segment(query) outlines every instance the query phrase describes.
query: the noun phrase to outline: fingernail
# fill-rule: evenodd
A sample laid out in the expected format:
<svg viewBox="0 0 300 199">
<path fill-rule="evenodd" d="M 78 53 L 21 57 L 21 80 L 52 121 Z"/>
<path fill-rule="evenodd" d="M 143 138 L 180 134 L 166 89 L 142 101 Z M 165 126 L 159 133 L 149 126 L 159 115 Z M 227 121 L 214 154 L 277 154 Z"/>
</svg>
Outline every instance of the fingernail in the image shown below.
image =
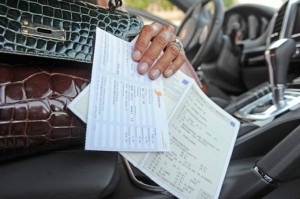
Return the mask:
<svg viewBox="0 0 300 199">
<path fill-rule="evenodd" d="M 139 50 L 135 50 L 133 53 L 133 56 L 134 60 L 139 60 L 141 57 L 141 52 Z"/>
<path fill-rule="evenodd" d="M 138 71 L 142 74 L 143 74 L 147 71 L 148 67 L 148 64 L 145 62 L 141 63 L 138 67 Z"/>
<path fill-rule="evenodd" d="M 166 70 L 164 74 L 165 74 L 166 77 L 170 77 L 173 73 L 173 70 L 171 69 L 167 69 L 169 70 Z"/>
<path fill-rule="evenodd" d="M 155 79 L 160 75 L 160 71 L 157 69 L 156 69 L 152 71 L 151 74 L 152 78 Z"/>
</svg>

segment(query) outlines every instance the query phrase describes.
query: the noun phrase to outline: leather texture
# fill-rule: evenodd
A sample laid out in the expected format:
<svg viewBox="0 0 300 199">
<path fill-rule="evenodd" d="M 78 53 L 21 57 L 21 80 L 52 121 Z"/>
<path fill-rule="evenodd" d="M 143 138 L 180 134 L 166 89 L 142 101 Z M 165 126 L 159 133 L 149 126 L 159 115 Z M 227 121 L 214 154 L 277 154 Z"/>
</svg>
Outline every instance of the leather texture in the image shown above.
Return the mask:
<svg viewBox="0 0 300 199">
<path fill-rule="evenodd" d="M 85 124 L 76 117 L 67 109 L 67 105 L 88 85 L 91 73 L 91 68 L 87 67 L 73 66 L 62 67 L 61 65 L 46 66 L 42 65 L 14 65 L 0 64 L 0 154 L 0 159 L 5 159 L 20 155 L 28 154 L 46 149 L 57 148 L 67 148 L 74 144 L 83 146 L 85 135 Z"/>
<path fill-rule="evenodd" d="M 143 24 L 141 18 L 127 13 L 116 10 L 112 12 L 110 9 L 105 9 L 91 4 L 69 0 L 0 0 L 0 52 L 4 53 L 19 54 L 32 56 L 45 57 L 91 63 L 92 61 L 94 37 L 97 26 L 98 27 L 116 36 L 125 40 L 129 40 L 138 34 Z M 35 26 L 38 35 L 31 35 L 23 33 L 27 24 Z M 57 32 L 62 31 L 64 32 L 63 41 L 51 36 Z M 48 38 L 44 37 L 48 34 Z"/>
<path fill-rule="evenodd" d="M 67 0 L 0 0 L 0 161 L 45 151 L 78 147 L 83 148 L 85 137 L 85 124 L 67 109 L 67 105 L 85 88 L 90 81 L 94 39 L 94 35 L 97 26 L 124 40 L 130 40 L 138 34 L 143 24 L 139 17 L 112 9 L 105 9 L 89 4 Z M 53 31 L 60 30 L 65 30 L 65 41 L 50 38 L 24 34 L 24 26 L 29 24 L 36 27 L 49 28 Z"/>
</svg>

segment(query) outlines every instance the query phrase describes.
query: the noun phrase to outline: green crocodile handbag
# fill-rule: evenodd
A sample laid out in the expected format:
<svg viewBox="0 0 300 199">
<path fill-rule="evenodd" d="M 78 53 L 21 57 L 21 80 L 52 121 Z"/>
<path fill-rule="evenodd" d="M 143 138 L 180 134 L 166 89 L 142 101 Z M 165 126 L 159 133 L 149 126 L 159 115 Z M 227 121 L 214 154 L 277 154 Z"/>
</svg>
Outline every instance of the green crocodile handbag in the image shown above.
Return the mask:
<svg viewBox="0 0 300 199">
<path fill-rule="evenodd" d="M 143 24 L 140 18 L 131 14 L 113 9 L 105 9 L 88 3 L 69 0 L 0 0 L 0 53 L 16 54 L 68 60 L 80 62 L 86 62 L 91 63 L 92 59 L 94 36 L 97 27 L 98 27 L 116 36 L 125 40 L 129 40 L 138 34 Z"/>
</svg>

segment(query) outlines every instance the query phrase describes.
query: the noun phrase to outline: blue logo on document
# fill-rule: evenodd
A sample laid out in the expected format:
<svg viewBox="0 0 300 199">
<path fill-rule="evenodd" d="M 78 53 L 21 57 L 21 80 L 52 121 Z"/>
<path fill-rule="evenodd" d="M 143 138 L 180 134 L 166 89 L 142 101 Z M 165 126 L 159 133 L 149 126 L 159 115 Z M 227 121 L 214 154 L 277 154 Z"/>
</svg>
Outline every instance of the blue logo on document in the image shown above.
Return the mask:
<svg viewBox="0 0 300 199">
<path fill-rule="evenodd" d="M 187 80 L 183 80 L 182 82 L 185 86 L 186 84 L 187 86 L 188 82 Z"/>
<path fill-rule="evenodd" d="M 235 127 L 235 123 L 232 121 L 231 120 L 230 125 L 233 127 Z"/>
</svg>

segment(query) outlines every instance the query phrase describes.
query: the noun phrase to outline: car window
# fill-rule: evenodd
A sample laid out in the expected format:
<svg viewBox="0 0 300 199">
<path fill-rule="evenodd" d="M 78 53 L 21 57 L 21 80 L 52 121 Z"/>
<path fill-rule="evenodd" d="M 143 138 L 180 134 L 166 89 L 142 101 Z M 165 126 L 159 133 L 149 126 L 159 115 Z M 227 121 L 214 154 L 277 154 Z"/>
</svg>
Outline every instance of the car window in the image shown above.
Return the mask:
<svg viewBox="0 0 300 199">
<path fill-rule="evenodd" d="M 257 4 L 269 6 L 276 8 L 278 8 L 286 1 L 284 0 L 238 0 L 237 2 L 236 0 L 236 4 L 244 4 L 246 3 Z"/>
<path fill-rule="evenodd" d="M 177 26 L 180 24 L 184 17 L 185 13 L 178 8 L 171 2 L 168 0 L 142 0 L 144 1 L 136 0 L 126 0 L 126 6 L 133 7 L 131 8 L 139 9 L 139 10 L 144 13 L 139 13 L 142 17 L 143 19 L 145 24 L 149 24 L 153 22 L 155 20 L 144 16 L 145 15 L 150 15 L 155 16 L 161 19 L 168 21 L 172 24 L 176 25 Z"/>
<path fill-rule="evenodd" d="M 144 1 L 136 0 L 126 0 L 126 6 L 132 8 L 140 10 L 134 14 L 140 15 L 143 19 L 145 24 L 149 24 L 153 22 L 153 21 L 157 21 L 164 24 L 163 22 L 158 20 L 159 19 L 165 20 L 167 22 L 176 26 L 180 25 L 185 15 L 185 13 L 175 6 L 172 2 L 172 0 L 142 0 Z M 256 4 L 270 6 L 275 8 L 279 8 L 286 0 L 223 0 L 225 8 L 226 9 L 238 4 Z M 195 2 L 197 0 L 190 0 L 191 2 Z M 269 2 L 272 1 L 272 3 Z"/>
</svg>

